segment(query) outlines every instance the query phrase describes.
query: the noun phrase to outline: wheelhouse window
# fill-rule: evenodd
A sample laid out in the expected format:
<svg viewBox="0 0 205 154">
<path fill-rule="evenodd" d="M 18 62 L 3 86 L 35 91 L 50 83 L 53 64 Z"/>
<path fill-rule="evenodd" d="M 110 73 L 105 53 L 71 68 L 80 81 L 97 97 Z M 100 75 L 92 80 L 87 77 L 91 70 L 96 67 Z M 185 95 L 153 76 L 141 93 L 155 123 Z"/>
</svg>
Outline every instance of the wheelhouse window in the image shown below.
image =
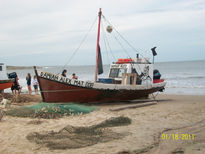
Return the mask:
<svg viewBox="0 0 205 154">
<path fill-rule="evenodd" d="M 0 71 L 2 71 L 2 66 L 0 66 Z"/>
<path fill-rule="evenodd" d="M 110 72 L 109 77 L 114 78 L 122 78 L 122 73 L 127 73 L 127 69 L 121 68 L 111 68 Z"/>
</svg>

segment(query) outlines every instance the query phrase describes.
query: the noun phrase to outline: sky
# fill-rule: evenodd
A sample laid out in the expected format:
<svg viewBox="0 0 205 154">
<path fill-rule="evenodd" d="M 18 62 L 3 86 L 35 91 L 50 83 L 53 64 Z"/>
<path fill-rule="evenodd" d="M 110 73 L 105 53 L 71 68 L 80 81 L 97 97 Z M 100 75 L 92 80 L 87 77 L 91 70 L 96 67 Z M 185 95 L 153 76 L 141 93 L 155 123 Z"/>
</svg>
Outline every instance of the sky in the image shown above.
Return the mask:
<svg viewBox="0 0 205 154">
<path fill-rule="evenodd" d="M 45 66 L 50 65 L 95 65 L 97 29 L 97 16 L 100 7 L 105 18 L 102 18 L 100 43 L 103 61 L 104 64 L 108 64 L 120 58 L 135 57 L 137 52 L 144 56 L 152 59 L 151 48 L 155 46 L 158 54 L 155 58 L 156 62 L 172 61 L 205 60 L 205 0 L 85 0 L 17 0 L 0 0 L 0 62 L 4 62 L 8 65 L 25 66 L 41 65 Z M 115 28 L 112 33 L 106 33 L 106 26 L 111 25 Z M 135 50 L 128 45 L 126 41 L 133 46 Z M 127 40 L 124 42 L 121 36 Z"/>
</svg>

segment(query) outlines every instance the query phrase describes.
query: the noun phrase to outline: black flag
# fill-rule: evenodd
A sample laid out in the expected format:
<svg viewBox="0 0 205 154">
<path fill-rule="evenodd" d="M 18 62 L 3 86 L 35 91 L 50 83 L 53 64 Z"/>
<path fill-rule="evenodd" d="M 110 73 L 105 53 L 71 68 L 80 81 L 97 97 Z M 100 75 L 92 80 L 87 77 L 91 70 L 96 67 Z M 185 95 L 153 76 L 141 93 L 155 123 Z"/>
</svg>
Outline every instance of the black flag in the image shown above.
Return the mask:
<svg viewBox="0 0 205 154">
<path fill-rule="evenodd" d="M 103 72 L 103 68 L 102 59 L 100 47 L 99 45 L 98 59 L 98 74 L 102 74 Z"/>
<path fill-rule="evenodd" d="M 153 56 L 156 56 L 157 54 L 156 50 L 155 52 L 156 47 L 152 47 L 154 48 L 151 48 Z"/>
</svg>

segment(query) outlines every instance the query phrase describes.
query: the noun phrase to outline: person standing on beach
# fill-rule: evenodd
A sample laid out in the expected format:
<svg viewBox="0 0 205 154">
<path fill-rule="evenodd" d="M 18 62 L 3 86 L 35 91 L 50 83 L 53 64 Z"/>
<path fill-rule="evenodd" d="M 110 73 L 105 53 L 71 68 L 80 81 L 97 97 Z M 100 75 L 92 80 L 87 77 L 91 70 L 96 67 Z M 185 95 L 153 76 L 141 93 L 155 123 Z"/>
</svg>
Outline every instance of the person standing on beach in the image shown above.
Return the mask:
<svg viewBox="0 0 205 154">
<path fill-rule="evenodd" d="M 66 77 L 67 70 L 65 69 L 64 69 L 61 75 L 64 77 Z"/>
<path fill-rule="evenodd" d="M 21 89 L 23 87 L 20 86 L 18 81 L 19 79 L 17 75 L 17 73 L 14 79 L 14 82 L 11 88 L 13 94 L 17 94 L 16 93 L 17 90 L 19 95 L 21 91 Z"/>
<path fill-rule="evenodd" d="M 38 94 L 38 83 L 36 75 L 34 75 L 33 81 L 33 85 L 35 90 L 35 94 Z"/>
<path fill-rule="evenodd" d="M 29 94 L 30 96 L 32 91 L 31 88 L 31 76 L 29 72 L 26 77 L 28 90 Z"/>
</svg>

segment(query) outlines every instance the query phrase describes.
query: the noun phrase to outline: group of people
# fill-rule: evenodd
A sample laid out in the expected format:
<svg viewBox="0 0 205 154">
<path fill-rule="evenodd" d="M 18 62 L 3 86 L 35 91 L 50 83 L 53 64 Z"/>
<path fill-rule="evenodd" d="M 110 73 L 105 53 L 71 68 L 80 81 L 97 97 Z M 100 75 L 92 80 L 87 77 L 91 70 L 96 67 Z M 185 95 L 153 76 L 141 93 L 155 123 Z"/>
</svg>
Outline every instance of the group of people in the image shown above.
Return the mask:
<svg viewBox="0 0 205 154">
<path fill-rule="evenodd" d="M 31 76 L 29 72 L 26 77 L 28 90 L 28 91 L 31 96 L 32 91 L 31 86 Z M 34 91 L 35 89 L 35 94 L 38 94 L 38 83 L 36 75 L 34 75 L 32 85 L 33 83 Z"/>
<path fill-rule="evenodd" d="M 64 77 L 66 77 L 67 70 L 65 69 L 64 69 L 61 75 Z M 76 79 L 77 81 L 78 78 L 74 72 L 72 75 L 72 79 Z"/>
<path fill-rule="evenodd" d="M 13 94 L 20 94 L 21 92 L 22 86 L 20 86 L 19 81 L 19 79 L 17 73 L 15 79 L 14 77 L 14 82 L 11 88 Z M 32 93 L 31 84 L 31 76 L 29 72 L 26 77 L 27 84 L 28 90 L 29 95 L 33 94 Z M 34 75 L 32 85 L 33 83 L 34 91 L 35 89 L 35 94 L 38 94 L 38 83 L 36 75 Z"/>
<path fill-rule="evenodd" d="M 13 94 L 17 94 L 17 91 L 19 95 L 21 92 L 22 87 L 20 85 L 18 79 L 19 81 L 18 75 L 17 77 L 17 73 L 15 79 L 14 77 L 14 82 L 11 88 Z M 31 75 L 29 72 L 26 77 L 28 92 L 30 96 L 32 94 L 31 81 L 32 80 Z M 35 75 L 34 75 L 32 83 L 33 86 L 35 91 L 35 94 L 38 94 L 38 87 L 39 85 L 37 80 L 37 76 Z M 66 77 L 67 70 L 65 69 L 64 69 L 61 75 L 64 77 Z M 74 72 L 72 75 L 72 79 L 76 79 L 77 80 L 78 78 Z"/>
</svg>

